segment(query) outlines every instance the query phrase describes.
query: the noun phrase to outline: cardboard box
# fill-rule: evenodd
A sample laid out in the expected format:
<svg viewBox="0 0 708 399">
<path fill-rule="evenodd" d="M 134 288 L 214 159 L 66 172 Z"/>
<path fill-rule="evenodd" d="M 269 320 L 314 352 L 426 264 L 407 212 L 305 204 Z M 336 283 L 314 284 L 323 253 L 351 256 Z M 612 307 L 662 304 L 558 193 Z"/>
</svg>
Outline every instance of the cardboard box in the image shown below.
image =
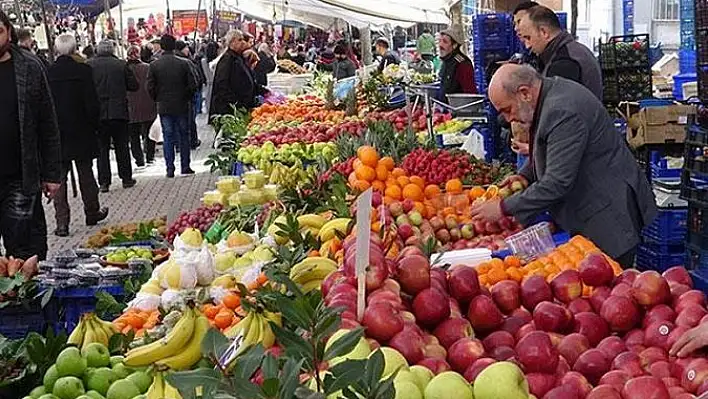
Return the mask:
<svg viewBox="0 0 708 399">
<path fill-rule="evenodd" d="M 643 108 L 631 117 L 627 134 L 627 139 L 631 146 L 636 148 L 646 144 L 681 143 L 685 141 L 685 132 L 688 116 L 696 113 L 696 107 L 687 105 L 678 104 L 665 106 Z"/>
</svg>

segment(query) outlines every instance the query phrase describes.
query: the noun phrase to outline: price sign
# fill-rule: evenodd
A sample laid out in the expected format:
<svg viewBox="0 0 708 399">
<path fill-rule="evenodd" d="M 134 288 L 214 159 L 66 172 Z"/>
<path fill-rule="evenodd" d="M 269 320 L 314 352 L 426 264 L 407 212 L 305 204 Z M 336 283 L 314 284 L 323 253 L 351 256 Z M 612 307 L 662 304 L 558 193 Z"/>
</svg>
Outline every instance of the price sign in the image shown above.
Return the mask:
<svg viewBox="0 0 708 399">
<path fill-rule="evenodd" d="M 365 306 L 365 290 L 366 270 L 369 264 L 370 236 L 371 232 L 370 227 L 372 189 L 368 188 L 357 200 L 356 208 L 357 210 L 356 223 L 357 227 L 356 242 L 356 259 L 355 267 L 358 284 L 357 317 L 360 322 L 362 320 Z"/>
</svg>

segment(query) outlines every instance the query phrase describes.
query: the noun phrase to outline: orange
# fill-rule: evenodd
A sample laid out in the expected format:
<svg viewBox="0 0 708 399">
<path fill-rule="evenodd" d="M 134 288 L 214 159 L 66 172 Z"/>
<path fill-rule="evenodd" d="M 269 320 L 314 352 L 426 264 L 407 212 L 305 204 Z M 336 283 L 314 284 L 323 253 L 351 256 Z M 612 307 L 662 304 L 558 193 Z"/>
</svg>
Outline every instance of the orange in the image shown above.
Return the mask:
<svg viewBox="0 0 708 399">
<path fill-rule="evenodd" d="M 504 270 L 505 268 L 504 262 L 500 259 L 498 258 L 494 258 L 489 261 L 489 262 L 492 268 L 493 269 L 497 269 Z"/>
<path fill-rule="evenodd" d="M 379 159 L 379 156 L 375 148 L 368 146 L 361 146 L 357 151 L 357 155 L 363 164 L 370 167 L 375 167 Z"/>
<path fill-rule="evenodd" d="M 485 274 L 491 270 L 491 265 L 487 262 L 483 262 L 485 263 L 482 263 L 477 266 L 477 271 L 481 274 Z"/>
<path fill-rule="evenodd" d="M 363 165 L 356 169 L 355 170 L 356 177 L 360 180 L 364 180 L 368 182 L 375 180 L 377 176 L 376 172 L 373 168 L 369 166 Z"/>
<path fill-rule="evenodd" d="M 410 183 L 405 185 L 402 192 L 404 199 L 410 199 L 414 201 L 422 201 L 424 198 L 423 190 L 419 186 L 415 184 Z"/>
<path fill-rule="evenodd" d="M 258 276 L 257 281 L 261 286 L 265 284 L 268 280 L 268 279 L 265 273 L 261 272 Z"/>
<path fill-rule="evenodd" d="M 397 179 L 390 174 L 389 175 L 385 182 L 386 186 L 398 186 L 398 182 L 395 180 Z"/>
<path fill-rule="evenodd" d="M 385 191 L 385 195 L 395 200 L 401 200 L 402 198 L 402 191 L 400 187 L 393 185 L 387 187 Z"/>
<path fill-rule="evenodd" d="M 480 275 L 478 279 L 479 279 L 479 283 L 484 286 L 490 285 L 489 284 L 489 279 L 487 275 Z"/>
<path fill-rule="evenodd" d="M 418 186 L 423 190 L 425 189 L 425 181 L 422 177 L 418 176 L 411 176 L 410 179 L 410 183 L 414 184 Z"/>
<path fill-rule="evenodd" d="M 232 311 L 227 309 L 224 309 L 217 314 L 214 319 L 216 326 L 221 329 L 224 329 L 230 326 L 233 320 L 234 315 Z"/>
<path fill-rule="evenodd" d="M 391 203 L 398 201 L 388 196 L 384 196 L 383 204 L 387 206 L 393 204 Z"/>
<path fill-rule="evenodd" d="M 142 327 L 145 321 L 144 319 L 139 316 L 135 314 L 129 314 L 124 316 L 124 321 L 126 324 L 126 326 L 130 326 L 133 328 L 138 329 Z"/>
<path fill-rule="evenodd" d="M 379 162 L 376 166 L 375 169 L 376 175 L 376 179 L 381 180 L 379 181 L 384 181 L 388 178 L 389 172 L 385 165 L 383 165 Z"/>
<path fill-rule="evenodd" d="M 381 229 L 381 223 L 378 221 L 377 221 L 371 224 L 371 231 L 377 233 L 379 233 Z"/>
<path fill-rule="evenodd" d="M 383 157 L 379 160 L 379 164 L 383 164 L 386 168 L 388 171 L 392 171 L 394 169 L 395 165 L 393 158 L 386 156 L 387 157 Z"/>
<path fill-rule="evenodd" d="M 508 279 L 508 275 L 506 271 L 502 269 L 492 268 L 487 275 L 490 284 L 494 284 L 501 281 Z"/>
<path fill-rule="evenodd" d="M 391 172 L 392 176 L 395 177 L 404 176 L 407 174 L 404 169 L 400 168 L 394 168 Z"/>
<path fill-rule="evenodd" d="M 424 190 L 425 197 L 428 199 L 432 199 L 436 197 L 441 194 L 441 190 L 439 186 L 438 185 L 430 184 L 425 187 Z"/>
<path fill-rule="evenodd" d="M 520 269 L 515 267 L 511 267 L 506 270 L 506 272 L 510 279 L 515 280 L 513 281 L 521 282 L 523 275 Z"/>
<path fill-rule="evenodd" d="M 229 309 L 234 309 L 240 305 L 240 296 L 237 294 L 233 292 L 229 293 L 223 297 L 222 301 L 225 307 Z"/>
<path fill-rule="evenodd" d="M 210 319 L 213 319 L 219 311 L 219 308 L 212 304 L 205 304 L 203 308 L 203 312 L 206 317 Z"/>
<path fill-rule="evenodd" d="M 358 158 L 356 159 L 355 159 L 352 165 L 353 168 L 355 169 L 363 165 L 363 163 Z"/>
<path fill-rule="evenodd" d="M 399 186 L 404 187 L 409 184 L 410 184 L 410 179 L 406 176 L 399 176 L 395 178 Z"/>
<path fill-rule="evenodd" d="M 372 182 L 371 185 L 374 189 L 383 193 L 384 192 L 386 187 L 385 183 L 379 180 L 376 180 Z"/>
<path fill-rule="evenodd" d="M 463 186 L 461 180 L 457 179 L 451 179 L 446 182 L 445 188 L 448 193 L 450 193 L 457 194 L 462 192 Z"/>
<path fill-rule="evenodd" d="M 504 263 L 507 268 L 520 268 L 521 266 L 521 261 L 518 257 L 511 255 L 506 257 L 505 256 Z"/>
<path fill-rule="evenodd" d="M 425 206 L 423 203 L 419 201 L 415 201 L 414 204 L 414 209 L 419 212 L 419 213 L 425 217 L 427 213 L 427 211 Z"/>
<path fill-rule="evenodd" d="M 364 180 L 358 180 L 353 184 L 353 189 L 359 191 L 359 192 L 363 192 L 370 188 L 371 184 L 368 181 Z"/>
<path fill-rule="evenodd" d="M 481 197 L 485 194 L 486 190 L 482 187 L 480 186 L 476 186 L 469 190 L 469 198 L 473 200 Z"/>
</svg>

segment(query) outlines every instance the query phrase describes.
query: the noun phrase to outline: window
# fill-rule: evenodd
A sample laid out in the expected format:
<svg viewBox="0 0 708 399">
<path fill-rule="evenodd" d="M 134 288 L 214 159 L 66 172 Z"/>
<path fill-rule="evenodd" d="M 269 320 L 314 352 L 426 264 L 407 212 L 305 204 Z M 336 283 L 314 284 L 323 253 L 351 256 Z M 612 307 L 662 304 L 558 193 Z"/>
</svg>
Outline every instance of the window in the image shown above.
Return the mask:
<svg viewBox="0 0 708 399">
<path fill-rule="evenodd" d="M 679 20 L 680 0 L 654 0 L 653 17 L 654 20 Z"/>
</svg>

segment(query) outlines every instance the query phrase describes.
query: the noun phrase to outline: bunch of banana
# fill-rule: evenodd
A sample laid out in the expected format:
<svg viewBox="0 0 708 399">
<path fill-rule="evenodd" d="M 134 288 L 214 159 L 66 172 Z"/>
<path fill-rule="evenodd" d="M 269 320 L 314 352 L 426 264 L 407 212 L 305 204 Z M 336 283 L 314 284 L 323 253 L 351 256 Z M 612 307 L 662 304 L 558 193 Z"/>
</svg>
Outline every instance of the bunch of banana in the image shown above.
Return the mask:
<svg viewBox="0 0 708 399">
<path fill-rule="evenodd" d="M 163 372 L 155 372 L 153 382 L 144 396 L 148 399 L 182 399 L 182 397 L 179 393 L 177 389 L 172 386 L 164 379 Z"/>
<path fill-rule="evenodd" d="M 237 355 L 241 353 L 249 347 L 260 343 L 265 348 L 269 348 L 273 346 L 275 342 L 275 336 L 268 322 L 271 321 L 277 325 L 282 327 L 282 318 L 280 314 L 266 311 L 262 314 L 257 312 L 251 312 L 234 326 L 227 330 L 225 334 L 228 338 L 233 338 L 239 335 L 243 335 L 243 341 L 236 354 Z"/>
<path fill-rule="evenodd" d="M 329 258 L 319 256 L 321 257 L 309 257 L 292 267 L 289 275 L 290 279 L 301 286 L 304 292 L 308 292 L 314 289 L 319 289 L 323 280 L 330 274 L 338 269 L 338 264 Z"/>
<path fill-rule="evenodd" d="M 328 222 L 322 226 L 319 232 L 319 238 L 321 242 L 325 242 L 337 237 L 335 232 L 339 232 L 346 235 L 348 226 L 351 220 L 350 218 L 337 218 Z"/>
<path fill-rule="evenodd" d="M 308 231 L 312 234 L 313 237 L 317 237 L 319 234 L 321 228 L 327 223 L 327 219 L 319 215 L 315 214 L 308 214 L 297 217 L 300 228 L 300 230 L 303 234 Z"/>
<path fill-rule="evenodd" d="M 82 315 L 78 324 L 71 333 L 68 339 L 67 343 L 76 346 L 81 349 L 92 343 L 96 342 L 108 346 L 109 341 L 112 336 L 118 332 L 112 323 L 102 320 L 93 313 L 86 313 Z"/>
<path fill-rule="evenodd" d="M 169 357 L 157 361 L 155 364 L 159 366 L 162 365 L 176 371 L 188 369 L 201 360 L 202 356 L 201 345 L 203 339 L 210 327 L 208 319 L 203 315 L 199 315 L 196 320 L 193 333 L 191 338 L 186 345 L 181 351 Z"/>
<path fill-rule="evenodd" d="M 180 319 L 166 336 L 149 344 L 128 351 L 125 358 L 125 365 L 129 367 L 140 367 L 150 365 L 159 361 L 168 361 L 176 367 L 182 367 L 193 355 L 192 353 L 186 354 L 181 353 L 187 350 L 187 346 L 196 342 L 202 342 L 197 336 L 198 341 L 194 341 L 194 334 L 201 334 L 202 336 L 207 332 L 203 330 L 203 321 L 200 321 L 202 316 L 198 315 L 196 310 L 190 307 L 187 307 Z M 183 358 L 176 355 L 185 355 Z"/>
</svg>

